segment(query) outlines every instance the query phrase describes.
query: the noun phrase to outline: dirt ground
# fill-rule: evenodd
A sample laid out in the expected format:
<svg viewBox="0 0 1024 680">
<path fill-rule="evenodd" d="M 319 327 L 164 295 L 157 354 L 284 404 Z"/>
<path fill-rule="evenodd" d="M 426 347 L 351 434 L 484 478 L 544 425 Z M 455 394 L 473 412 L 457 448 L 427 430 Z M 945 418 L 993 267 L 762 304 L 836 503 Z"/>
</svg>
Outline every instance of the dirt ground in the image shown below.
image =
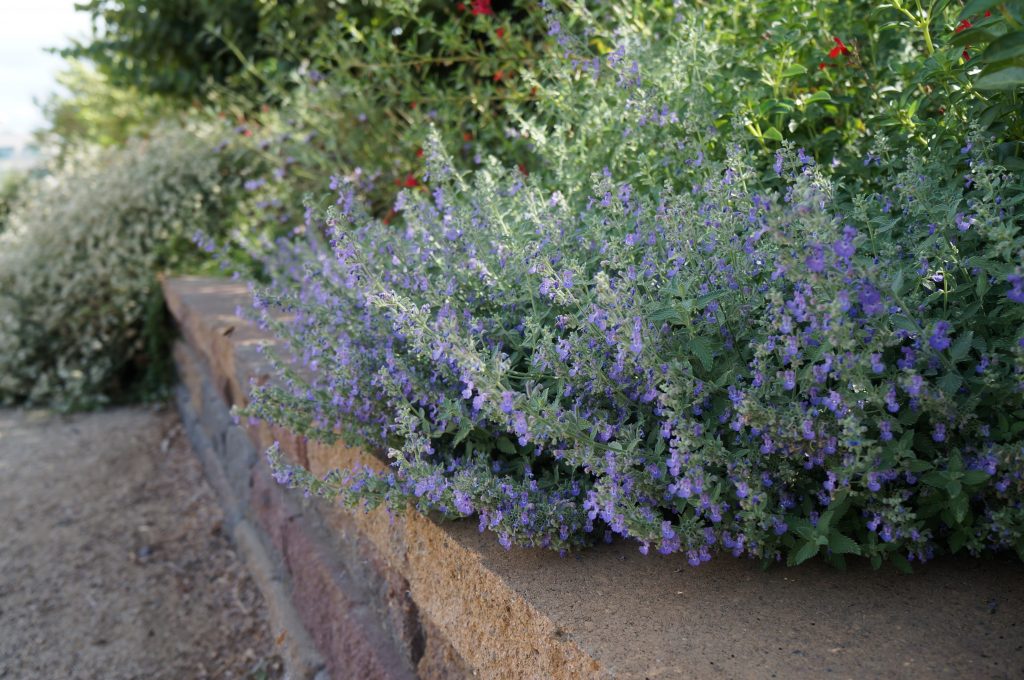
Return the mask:
<svg viewBox="0 0 1024 680">
<path fill-rule="evenodd" d="M 168 408 L 133 407 L 71 416 L 0 409 L 0 678 L 279 678 L 283 671 L 267 626 L 264 602 L 222 529 L 222 514 L 182 433 L 176 414 Z"/>
</svg>

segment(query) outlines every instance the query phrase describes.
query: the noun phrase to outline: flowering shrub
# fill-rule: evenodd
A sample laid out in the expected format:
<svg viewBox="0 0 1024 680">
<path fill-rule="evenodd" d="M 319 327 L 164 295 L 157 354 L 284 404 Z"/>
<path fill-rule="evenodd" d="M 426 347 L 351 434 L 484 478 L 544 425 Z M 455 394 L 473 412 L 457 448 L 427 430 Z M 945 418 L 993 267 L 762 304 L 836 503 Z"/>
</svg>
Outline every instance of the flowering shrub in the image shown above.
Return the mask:
<svg viewBox="0 0 1024 680">
<path fill-rule="evenodd" d="M 743 146 L 719 138 L 710 156 L 689 136 L 703 101 L 699 76 L 676 91 L 664 73 L 685 58 L 677 51 L 647 62 L 651 49 L 638 44 L 594 62 L 573 61 L 577 82 L 592 77 L 564 106 L 606 111 L 593 140 L 581 128 L 535 125 L 544 171 L 527 176 L 492 159 L 470 177 L 459 170 L 437 139 L 427 146 L 425 187 L 403 190 L 395 207 L 404 219 L 399 230 L 371 217 L 358 201 L 355 183 L 334 179 L 334 204 L 324 212 L 307 207 L 307 236 L 267 260 L 272 282 L 254 295 L 259 319 L 290 345 L 295 363 L 280 359 L 281 386 L 256 388 L 249 413 L 314 437 L 389 450 L 391 471 L 339 470 L 320 480 L 269 452 L 279 481 L 348 504 L 406 506 L 450 516 L 474 516 L 503 543 L 567 549 L 617 535 L 638 541 L 640 551 L 684 552 L 695 566 L 717 551 L 796 564 L 820 553 L 839 566 L 850 553 L 905 568 L 940 551 L 1016 549 L 1024 555 L 1024 449 L 1024 238 L 1020 226 L 1020 180 L 993 162 L 986 141 L 974 135 L 956 149 L 898 158 L 866 157 L 877 192 L 832 182 L 808 152 L 787 145 L 760 165 Z M 603 144 L 614 123 L 641 126 L 640 153 Z"/>
<path fill-rule="evenodd" d="M 214 231 L 225 216 L 227 191 L 234 182 L 223 175 L 222 164 L 232 161 L 212 153 L 209 143 L 185 129 L 159 130 L 151 139 L 130 141 L 123 149 L 81 154 L 66 161 L 62 169 L 25 187 L 0 236 L 0 403 L 47 403 L 62 408 L 82 408 L 103 402 L 110 393 L 127 388 L 129 373 L 142 374 L 160 358 L 147 346 L 168 335 L 168 328 L 150 316 L 161 310 L 159 297 L 153 304 L 156 271 L 181 265 L 196 250 L 188 238 L 198 226 Z"/>
</svg>

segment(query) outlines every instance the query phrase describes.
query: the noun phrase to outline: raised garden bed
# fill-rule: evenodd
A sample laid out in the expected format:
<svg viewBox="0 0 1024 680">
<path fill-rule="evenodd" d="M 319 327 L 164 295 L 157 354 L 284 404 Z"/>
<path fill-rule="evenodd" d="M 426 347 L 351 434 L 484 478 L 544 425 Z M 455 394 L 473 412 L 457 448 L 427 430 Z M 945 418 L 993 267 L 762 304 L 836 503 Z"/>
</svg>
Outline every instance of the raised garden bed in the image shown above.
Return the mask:
<svg viewBox="0 0 1024 680">
<path fill-rule="evenodd" d="M 564 558 L 542 550 L 503 550 L 491 536 L 480 536 L 474 522 L 437 523 L 412 512 L 392 518 L 382 509 L 363 514 L 326 506 L 275 485 L 261 452 L 276 440 L 291 459 L 319 474 L 357 462 L 379 467 L 383 462 L 368 453 L 339 446 L 323 446 L 262 425 L 235 425 L 228 408 L 245 403 L 250 382 L 271 379 L 257 346 L 270 339 L 235 313 L 250 302 L 243 284 L 191 277 L 165 280 L 163 292 L 183 334 L 174 354 L 182 381 L 178 406 L 233 522 L 251 521 L 274 561 L 279 580 L 334 677 L 641 678 L 730 677 L 1012 677 L 1024 674 L 1024 575 L 1017 560 L 936 559 L 907 577 L 856 562 L 844 573 L 817 562 L 762 571 L 755 562 L 723 558 L 699 568 L 689 567 L 683 554 L 643 557 L 632 544 L 610 544 Z"/>
</svg>

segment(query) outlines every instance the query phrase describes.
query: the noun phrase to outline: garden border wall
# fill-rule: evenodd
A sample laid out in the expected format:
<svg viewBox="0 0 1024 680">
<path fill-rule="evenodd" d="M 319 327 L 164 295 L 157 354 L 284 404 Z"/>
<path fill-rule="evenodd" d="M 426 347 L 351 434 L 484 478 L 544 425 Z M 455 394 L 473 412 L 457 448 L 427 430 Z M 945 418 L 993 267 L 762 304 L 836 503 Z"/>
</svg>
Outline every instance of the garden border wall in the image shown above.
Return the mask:
<svg viewBox="0 0 1024 680">
<path fill-rule="evenodd" d="M 163 280 L 164 297 L 183 335 L 173 351 L 181 380 L 177 401 L 193 443 L 222 502 L 232 534 L 271 604 L 274 628 L 289 631 L 281 640 L 293 677 L 378 678 L 484 678 L 929 677 L 1018 677 L 1024 674 L 1024 569 L 1016 560 L 943 559 L 903 576 L 857 564 L 842 573 L 816 562 L 764 571 L 750 561 L 722 557 L 694 570 L 681 555 L 643 557 L 628 543 L 605 545 L 565 559 L 543 550 L 503 550 L 492 536 L 478 534 L 475 522 L 438 523 L 412 512 L 392 518 L 382 509 L 367 513 L 346 511 L 277 486 L 261 453 L 275 440 L 290 459 L 319 474 L 357 462 L 381 468 L 383 461 L 358 449 L 317 444 L 268 425 L 235 425 L 228 409 L 245 403 L 250 383 L 272 379 L 257 346 L 270 339 L 235 312 L 250 301 L 245 286 L 225 280 L 184 277 Z"/>
</svg>

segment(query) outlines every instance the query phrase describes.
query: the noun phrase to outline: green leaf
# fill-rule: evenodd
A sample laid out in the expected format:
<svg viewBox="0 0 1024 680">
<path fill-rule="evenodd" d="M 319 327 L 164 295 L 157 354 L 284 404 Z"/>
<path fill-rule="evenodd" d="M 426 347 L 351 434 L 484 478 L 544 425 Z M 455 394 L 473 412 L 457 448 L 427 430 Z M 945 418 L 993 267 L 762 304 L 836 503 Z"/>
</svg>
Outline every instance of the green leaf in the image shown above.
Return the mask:
<svg viewBox="0 0 1024 680">
<path fill-rule="evenodd" d="M 902 269 L 898 270 L 892 284 L 891 288 L 896 295 L 901 295 L 903 291 L 904 281 L 905 283 L 904 273 Z"/>
<path fill-rule="evenodd" d="M 962 523 L 969 509 L 969 502 L 968 498 L 965 494 L 959 493 L 950 500 L 950 507 L 955 518 L 957 524 Z"/>
<path fill-rule="evenodd" d="M 829 537 L 829 547 L 833 553 L 844 554 L 852 554 L 861 555 L 860 546 L 852 539 L 837 531 L 833 531 Z"/>
<path fill-rule="evenodd" d="M 702 309 L 709 303 L 725 296 L 730 291 L 724 288 L 700 296 L 696 299 L 694 304 L 697 309 Z"/>
<path fill-rule="evenodd" d="M 960 336 L 953 345 L 951 349 L 951 356 L 954 361 L 960 361 L 967 355 L 971 347 L 973 338 L 973 331 L 968 331 Z"/>
<path fill-rule="evenodd" d="M 913 473 L 918 474 L 932 469 L 933 465 L 929 462 L 917 459 L 913 459 L 908 463 L 908 467 Z"/>
<path fill-rule="evenodd" d="M 950 480 L 946 486 L 946 490 L 953 500 L 952 504 L 955 505 L 958 499 L 963 498 L 966 506 L 966 497 L 961 494 L 962 488 L 961 482 L 957 479 Z M 962 520 L 962 515 L 957 518 L 958 521 Z"/>
<path fill-rule="evenodd" d="M 710 371 L 713 366 L 713 358 L 710 346 L 706 339 L 699 337 L 691 337 L 687 344 L 688 348 L 699 361 L 706 371 Z"/>
<path fill-rule="evenodd" d="M 783 136 L 779 130 L 773 126 L 767 129 L 763 134 L 763 138 L 779 142 L 783 142 Z"/>
<path fill-rule="evenodd" d="M 922 476 L 921 481 L 925 484 L 938 488 L 945 488 L 949 482 L 949 478 L 946 472 L 934 471 Z"/>
<path fill-rule="evenodd" d="M 910 318 L 904 315 L 897 314 L 892 317 L 892 324 L 898 329 L 904 330 L 915 335 L 919 333 L 920 330 L 915 322 Z"/>
<path fill-rule="evenodd" d="M 987 90 L 1008 90 L 1013 89 L 1024 84 L 1024 66 L 1017 66 L 1013 65 L 985 73 L 975 80 L 974 84 L 978 89 Z"/>
<path fill-rule="evenodd" d="M 973 485 L 977 485 L 982 483 L 989 479 L 989 475 L 985 471 L 979 470 L 971 470 L 964 473 L 961 481 L 966 485 L 972 486 Z"/>
<path fill-rule="evenodd" d="M 998 38 L 989 45 L 983 53 L 980 58 L 988 62 L 998 62 L 1013 59 L 1024 56 L 1024 31 L 1014 31 Z"/>
<path fill-rule="evenodd" d="M 969 534 L 962 530 L 958 530 L 950 536 L 949 542 L 950 548 L 952 553 L 957 553 L 966 543 Z"/>
<path fill-rule="evenodd" d="M 784 69 L 781 74 L 782 78 L 790 78 L 797 75 L 805 74 L 809 71 L 806 67 L 800 64 L 792 64 Z"/>
<path fill-rule="evenodd" d="M 499 436 L 495 442 L 497 449 L 503 453 L 511 455 L 516 453 L 516 448 L 510 439 L 504 436 Z"/>
<path fill-rule="evenodd" d="M 958 18 L 958 22 L 976 15 L 981 14 L 1002 2 L 1004 0 L 969 0 L 965 5 Z"/>
<path fill-rule="evenodd" d="M 897 552 L 890 553 L 890 558 L 896 568 L 901 572 L 905 574 L 912 574 L 913 570 L 908 560 L 901 554 Z"/>
<path fill-rule="evenodd" d="M 828 90 L 818 90 L 805 100 L 805 104 L 807 104 L 831 100 L 832 96 Z"/>
<path fill-rule="evenodd" d="M 452 443 L 452 446 L 456 446 L 468 436 L 472 429 L 472 421 L 465 421 L 460 428 L 457 434 Z"/>
<path fill-rule="evenodd" d="M 800 564 L 813 557 L 819 552 L 819 544 L 815 541 L 806 541 L 795 553 L 791 553 L 789 562 L 791 566 Z"/>
<path fill-rule="evenodd" d="M 958 373 L 948 372 L 939 381 L 939 386 L 947 395 L 951 396 L 955 395 L 957 391 L 963 383 L 962 377 Z"/>
</svg>

